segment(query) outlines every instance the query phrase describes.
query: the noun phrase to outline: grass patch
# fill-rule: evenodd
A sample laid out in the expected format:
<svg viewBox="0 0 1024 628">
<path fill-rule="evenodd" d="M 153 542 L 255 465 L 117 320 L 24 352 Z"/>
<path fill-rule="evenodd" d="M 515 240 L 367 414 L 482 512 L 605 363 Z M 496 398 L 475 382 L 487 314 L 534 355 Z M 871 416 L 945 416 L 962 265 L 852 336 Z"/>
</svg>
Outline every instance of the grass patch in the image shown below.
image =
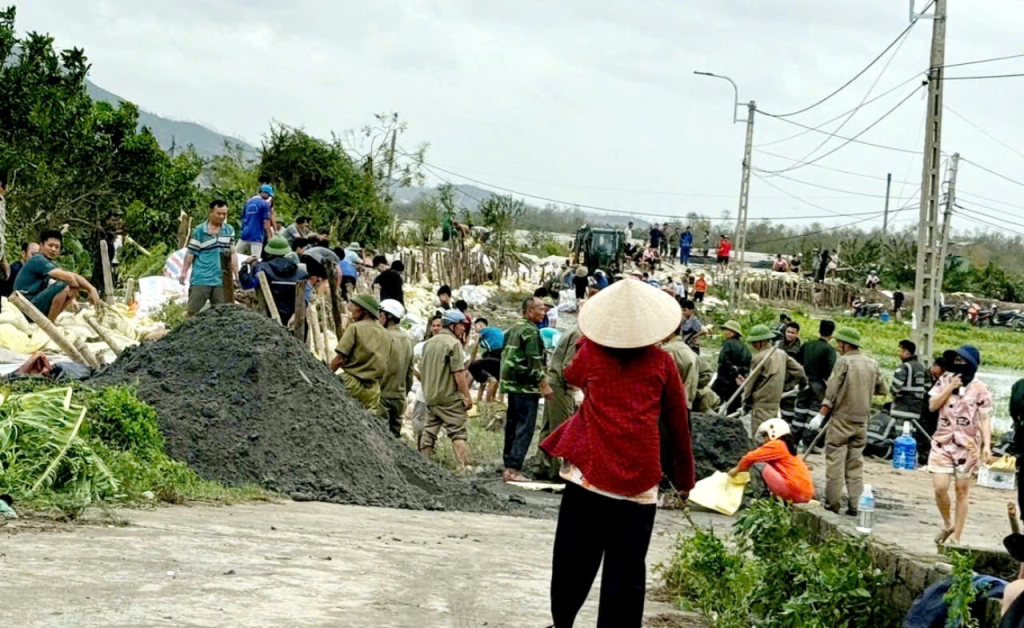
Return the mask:
<svg viewBox="0 0 1024 628">
<path fill-rule="evenodd" d="M 54 388 L 39 379 L 18 383 L 8 390 L 0 407 L 0 492 L 10 493 L 22 510 L 69 520 L 79 517 L 88 506 L 135 505 L 158 502 L 183 503 L 190 501 L 234 502 L 269 498 L 271 494 L 256 486 L 228 487 L 198 477 L 185 463 L 168 458 L 155 409 L 139 400 L 133 388 L 118 386 L 96 390 L 67 387 Z"/>
</svg>

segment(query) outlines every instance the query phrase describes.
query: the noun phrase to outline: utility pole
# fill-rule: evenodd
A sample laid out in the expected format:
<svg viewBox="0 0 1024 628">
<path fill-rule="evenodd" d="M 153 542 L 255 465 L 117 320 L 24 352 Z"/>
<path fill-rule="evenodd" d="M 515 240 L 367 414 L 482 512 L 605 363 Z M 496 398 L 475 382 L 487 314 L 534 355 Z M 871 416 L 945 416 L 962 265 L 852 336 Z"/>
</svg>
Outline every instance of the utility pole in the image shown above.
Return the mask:
<svg viewBox="0 0 1024 628">
<path fill-rule="evenodd" d="M 729 277 L 729 306 L 730 310 L 737 308 L 742 297 L 742 274 L 745 255 L 749 191 L 753 141 L 754 114 L 756 110 L 755 100 L 746 104 L 748 110 L 744 156 L 742 164 L 741 186 L 737 219 L 737 224 L 733 239 L 738 253 L 738 267 Z M 735 111 L 741 106 L 738 97 L 738 88 L 733 80 L 728 77 L 707 72 L 695 71 L 694 74 L 726 80 L 733 86 L 735 98 L 733 112 L 733 124 L 740 121 Z"/>
<path fill-rule="evenodd" d="M 892 174 L 888 172 L 885 201 L 882 236 L 885 237 L 887 233 L 891 186 L 892 178 Z"/>
<path fill-rule="evenodd" d="M 951 220 L 956 200 L 955 196 L 958 165 L 960 157 L 959 153 L 954 153 L 950 159 L 947 174 L 947 192 L 944 216 L 942 226 L 939 253 L 936 260 L 935 274 L 938 290 L 941 291 L 944 275 L 944 271 Z"/>
<path fill-rule="evenodd" d="M 751 100 L 747 105 L 748 111 L 744 157 L 742 167 L 741 187 L 739 201 L 737 219 L 737 225 L 734 237 L 739 256 L 738 267 L 730 281 L 730 309 L 738 308 L 743 296 L 742 281 L 746 244 L 747 223 L 753 140 L 754 119 L 756 108 L 755 101 Z"/>
<path fill-rule="evenodd" d="M 947 20 L 947 0 L 935 0 L 932 40 L 928 78 L 928 95 L 923 162 L 914 302 L 914 325 L 919 355 L 930 361 L 933 354 L 936 307 L 941 286 L 937 283 L 936 268 L 936 259 L 941 248 L 938 214 L 940 174 L 943 85 L 946 28 Z"/>
</svg>

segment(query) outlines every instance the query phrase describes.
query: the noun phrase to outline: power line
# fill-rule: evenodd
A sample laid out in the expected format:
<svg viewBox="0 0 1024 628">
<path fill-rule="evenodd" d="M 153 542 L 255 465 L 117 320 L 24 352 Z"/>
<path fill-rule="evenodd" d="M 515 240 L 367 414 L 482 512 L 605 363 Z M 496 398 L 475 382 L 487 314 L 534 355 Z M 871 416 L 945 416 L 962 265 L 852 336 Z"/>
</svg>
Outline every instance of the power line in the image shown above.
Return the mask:
<svg viewBox="0 0 1024 628">
<path fill-rule="evenodd" d="M 921 155 L 922 151 L 907 149 L 885 145 L 863 141 L 856 138 L 851 138 L 828 132 L 796 122 L 787 119 L 777 118 L 781 121 L 792 125 L 806 129 L 812 132 L 822 133 L 833 136 L 837 138 L 860 144 L 877 148 L 889 150 L 902 153 Z M 775 117 L 770 114 L 764 114 L 770 117 Z"/>
<path fill-rule="evenodd" d="M 872 198 L 886 198 L 886 194 L 876 194 L 870 193 L 831 187 L 806 181 L 783 175 L 775 175 L 775 178 L 783 179 L 811 187 L 833 191 L 837 192 L 841 192 L 848 195 Z M 770 185 L 766 178 L 758 177 Z M 902 201 L 902 197 L 891 197 Z M 880 178 L 885 181 L 885 176 Z M 759 168 L 754 171 L 760 172 Z"/>
<path fill-rule="evenodd" d="M 965 207 L 957 203 L 956 206 L 957 209 L 972 212 L 972 214 L 965 214 L 958 210 L 956 214 L 964 218 L 983 224 L 985 224 L 1000 231 L 1008 231 L 1019 236 L 1024 236 L 1024 232 L 1011 228 L 1006 225 L 1004 217 L 994 216 L 978 210 L 974 208 Z M 977 216 L 983 216 L 998 222 L 991 222 Z"/>
<path fill-rule="evenodd" d="M 874 175 L 847 170 L 815 163 L 809 165 L 816 168 L 874 180 L 886 181 L 888 179 L 884 176 Z M 761 149 L 755 149 L 762 154 L 796 163 L 796 159 L 783 155 Z M 894 183 L 910 184 L 914 185 L 918 183 L 913 181 L 897 180 L 893 179 Z M 760 168 L 754 168 L 755 171 L 760 171 Z M 775 175 L 783 178 L 782 175 Z"/>
<path fill-rule="evenodd" d="M 961 158 L 961 161 L 972 164 L 982 170 L 1002 179 L 1020 186 L 1024 188 L 1024 182 L 1022 182 L 997 172 L 991 169 L 981 165 L 971 160 L 965 158 Z"/>
<path fill-rule="evenodd" d="M 1000 200 L 987 197 L 972 193 L 967 193 L 963 191 L 958 187 L 957 192 L 957 196 L 965 196 L 972 197 L 999 204 L 1004 205 L 1011 208 L 1024 210 L 1024 206 L 1015 204 Z M 1005 211 L 1004 209 L 989 207 L 976 202 L 972 200 L 971 203 L 997 211 Z"/>
<path fill-rule="evenodd" d="M 881 58 L 912 30 L 918 20 L 914 20 L 866 66 L 849 80 L 838 88 L 818 101 L 802 109 L 784 114 L 765 114 L 780 118 L 785 118 L 797 115 L 810 110 L 824 103 L 842 91 L 859 78 L 878 62 Z M 926 11 L 932 5 L 934 0 L 931 0 L 922 11 Z"/>
<path fill-rule="evenodd" d="M 1016 54 L 986 59 L 970 61 L 944 65 L 943 68 L 959 67 L 980 64 L 984 63 L 995 62 L 1012 59 L 1024 57 L 1024 53 Z"/>
<path fill-rule="evenodd" d="M 882 217 L 885 212 L 872 212 L 872 216 L 841 225 L 835 226 L 787 237 L 773 239 L 750 244 L 751 247 L 809 237 L 832 231 L 844 229 L 875 219 Z M 892 211 L 891 210 L 890 215 L 894 215 L 905 210 L 913 208 L 912 204 Z"/>
<path fill-rule="evenodd" d="M 1003 147 L 1013 152 L 1019 156 L 1024 157 L 1024 153 L 1009 145 L 992 135 L 984 129 L 961 114 L 944 104 L 944 109 L 948 111 L 965 122 L 976 130 Z"/>
<path fill-rule="evenodd" d="M 780 174 L 801 168 L 807 165 L 810 165 L 831 155 L 853 142 L 857 141 L 858 138 L 869 131 L 889 116 L 905 103 L 915 94 L 920 90 L 922 86 L 918 86 L 893 107 L 872 123 L 851 138 L 843 138 L 844 142 L 831 150 L 818 156 L 811 160 L 802 162 L 778 171 L 762 171 L 767 174 L 774 175 Z M 835 137 L 841 136 L 829 133 Z"/>
<path fill-rule="evenodd" d="M 684 214 L 664 214 L 632 211 L 591 205 L 541 196 L 497 185 L 478 179 L 423 161 L 416 161 L 444 182 L 452 185 L 451 181 L 438 173 L 438 171 L 482 185 L 525 197 L 543 200 L 561 205 L 621 215 L 664 218 L 675 220 L 685 219 L 692 214 L 701 219 L 712 220 L 721 220 L 714 217 L 692 212 Z M 844 217 L 863 215 L 874 212 L 854 213 L 840 213 L 799 198 L 773 185 L 784 194 L 821 210 L 831 212 L 831 215 L 813 216 L 769 216 L 762 218 L 750 218 L 754 220 L 805 220 L 823 218 L 830 218 L 835 216 Z M 465 194 L 478 202 L 483 201 L 469 194 Z M 402 152 L 404 156 L 413 157 L 408 153 Z"/>
<path fill-rule="evenodd" d="M 756 144 L 753 146 L 757 148 L 782 143 L 802 136 L 813 131 L 819 130 L 823 127 L 876 101 L 890 94 L 909 83 L 918 79 L 919 73 L 915 73 L 914 75 L 898 84 L 881 94 L 859 105 L 813 127 L 807 127 L 802 131 L 793 135 L 773 141 Z M 771 115 L 764 112 L 767 115 Z"/>
<path fill-rule="evenodd" d="M 985 80 L 994 79 L 1013 78 L 1024 77 L 1024 73 L 1011 73 L 1009 74 L 983 75 L 971 76 L 943 77 L 942 81 L 963 80 Z"/>
</svg>

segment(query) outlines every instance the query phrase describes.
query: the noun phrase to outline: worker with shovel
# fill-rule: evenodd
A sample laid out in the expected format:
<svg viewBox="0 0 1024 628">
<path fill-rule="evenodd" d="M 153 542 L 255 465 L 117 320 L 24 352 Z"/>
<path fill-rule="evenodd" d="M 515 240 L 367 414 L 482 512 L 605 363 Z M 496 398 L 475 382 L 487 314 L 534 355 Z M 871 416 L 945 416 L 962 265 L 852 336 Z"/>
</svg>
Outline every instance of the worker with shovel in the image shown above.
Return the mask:
<svg viewBox="0 0 1024 628">
<path fill-rule="evenodd" d="M 846 515 L 857 516 L 857 502 L 863 490 L 863 451 L 867 441 L 867 424 L 870 417 L 872 395 L 886 395 L 886 389 L 877 361 L 860 352 L 861 340 L 860 332 L 852 328 L 840 328 L 835 334 L 840 356 L 827 383 L 825 396 L 818 414 L 811 420 L 810 429 L 816 432 L 827 417 L 829 421 L 825 434 L 826 472 L 826 509 L 839 513 L 844 479 L 847 488 L 848 504 Z"/>
<path fill-rule="evenodd" d="M 742 384 L 738 378 L 746 376 L 750 372 L 751 353 L 742 340 L 743 331 L 739 323 L 734 320 L 728 320 L 722 327 L 722 334 L 725 339 L 718 356 L 718 367 L 717 378 L 713 385 L 713 390 L 723 401 L 732 400 L 724 414 L 734 411 L 738 405 L 738 400 L 733 400 L 734 394 Z"/>
<path fill-rule="evenodd" d="M 748 334 L 748 341 L 757 352 L 751 362 L 752 369 L 750 377 L 743 378 L 743 408 L 750 411 L 752 420 L 760 423 L 780 416 L 780 404 L 787 380 L 802 384 L 807 381 L 802 367 L 791 356 L 773 344 L 775 333 L 765 325 L 755 325 Z"/>
<path fill-rule="evenodd" d="M 381 391 L 380 385 L 389 359 L 391 342 L 387 333 L 378 321 L 380 306 L 375 297 L 365 294 L 353 296 L 348 306 L 352 321 L 345 330 L 336 347 L 336 354 L 330 365 L 332 371 L 343 368 L 342 378 L 351 396 L 372 413 L 377 412 L 380 403 Z"/>
</svg>

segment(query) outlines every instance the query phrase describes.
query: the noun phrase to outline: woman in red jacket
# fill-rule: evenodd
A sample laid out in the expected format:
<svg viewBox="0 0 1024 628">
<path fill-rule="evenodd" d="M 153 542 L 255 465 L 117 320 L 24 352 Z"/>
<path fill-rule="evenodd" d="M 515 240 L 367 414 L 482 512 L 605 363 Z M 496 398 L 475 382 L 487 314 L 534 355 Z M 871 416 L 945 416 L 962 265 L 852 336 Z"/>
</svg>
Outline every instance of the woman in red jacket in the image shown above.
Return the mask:
<svg viewBox="0 0 1024 628">
<path fill-rule="evenodd" d="M 577 413 L 542 442 L 541 447 L 550 456 L 563 459 L 561 475 L 567 482 L 561 503 L 554 545 L 551 602 L 555 628 L 570 628 L 588 595 L 600 565 L 604 560 L 598 628 L 639 628 L 642 622 L 646 577 L 646 557 L 657 506 L 659 483 L 664 473 L 684 496 L 694 486 L 694 466 L 684 388 L 672 357 L 654 345 L 675 331 L 681 323 L 681 310 L 673 297 L 641 281 L 619 281 L 593 296 L 581 309 L 577 325 L 582 335 L 575 356 L 563 373 L 568 384 L 582 390 L 585 398 Z M 664 429 L 671 469 L 662 469 L 660 424 Z"/>
</svg>

